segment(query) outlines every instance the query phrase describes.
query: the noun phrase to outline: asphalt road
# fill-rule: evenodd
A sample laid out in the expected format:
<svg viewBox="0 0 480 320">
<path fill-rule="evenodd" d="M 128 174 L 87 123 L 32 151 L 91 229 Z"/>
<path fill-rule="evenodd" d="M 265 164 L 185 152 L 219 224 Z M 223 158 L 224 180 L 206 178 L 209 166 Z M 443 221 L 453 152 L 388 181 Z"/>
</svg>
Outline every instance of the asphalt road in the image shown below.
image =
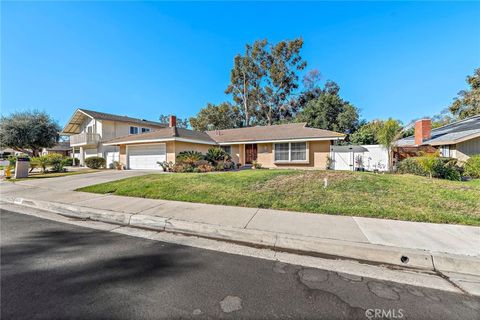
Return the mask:
<svg viewBox="0 0 480 320">
<path fill-rule="evenodd" d="M 367 319 L 381 319 L 379 312 L 390 313 L 390 319 L 479 319 L 480 300 L 470 296 L 392 283 L 254 258 L 154 241 L 60 223 L 11 212 L 1 211 L 1 319 L 105 319 L 218 318 Z"/>
</svg>

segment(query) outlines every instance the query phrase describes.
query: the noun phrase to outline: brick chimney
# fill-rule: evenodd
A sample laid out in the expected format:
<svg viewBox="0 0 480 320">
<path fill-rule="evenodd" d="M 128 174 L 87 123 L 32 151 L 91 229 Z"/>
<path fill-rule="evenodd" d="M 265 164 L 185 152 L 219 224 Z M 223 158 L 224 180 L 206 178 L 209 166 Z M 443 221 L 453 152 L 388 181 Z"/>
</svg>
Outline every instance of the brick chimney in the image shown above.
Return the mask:
<svg viewBox="0 0 480 320">
<path fill-rule="evenodd" d="M 176 127 L 176 116 L 172 115 L 170 115 L 169 120 L 169 127 Z"/>
<path fill-rule="evenodd" d="M 415 123 L 415 128 L 414 137 L 415 145 L 419 145 L 423 144 L 423 142 L 431 138 L 431 120 L 429 119 L 420 119 L 422 120 L 417 120 Z"/>
</svg>

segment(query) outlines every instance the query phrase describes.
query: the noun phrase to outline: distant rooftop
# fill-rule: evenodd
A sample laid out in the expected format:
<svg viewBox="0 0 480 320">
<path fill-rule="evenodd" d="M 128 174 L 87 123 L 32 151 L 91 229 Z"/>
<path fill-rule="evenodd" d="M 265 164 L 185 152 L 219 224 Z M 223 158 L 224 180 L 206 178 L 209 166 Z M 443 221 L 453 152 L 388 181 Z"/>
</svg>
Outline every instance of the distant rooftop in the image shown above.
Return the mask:
<svg viewBox="0 0 480 320">
<path fill-rule="evenodd" d="M 423 145 L 430 145 L 434 146 L 439 145 L 445 145 L 454 144 L 480 136 L 480 115 L 476 115 L 444 126 L 437 128 L 431 130 L 431 138 L 423 142 Z M 397 141 L 396 145 L 400 147 L 407 146 L 415 146 L 414 136 L 410 136 L 405 138 L 404 138 Z"/>
</svg>

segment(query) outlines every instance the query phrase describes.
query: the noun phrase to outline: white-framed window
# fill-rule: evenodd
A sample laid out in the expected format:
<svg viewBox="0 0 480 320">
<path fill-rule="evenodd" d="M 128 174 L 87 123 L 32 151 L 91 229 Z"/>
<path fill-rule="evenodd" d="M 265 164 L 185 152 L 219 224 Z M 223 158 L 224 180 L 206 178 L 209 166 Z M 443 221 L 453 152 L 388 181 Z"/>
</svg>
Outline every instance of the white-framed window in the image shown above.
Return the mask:
<svg viewBox="0 0 480 320">
<path fill-rule="evenodd" d="M 275 161 L 289 161 L 289 143 L 276 143 L 275 146 L 275 155 L 274 157 Z"/>
<path fill-rule="evenodd" d="M 142 133 L 150 132 L 152 130 L 150 128 L 146 128 L 142 127 L 141 130 Z"/>
<path fill-rule="evenodd" d="M 299 143 L 292 143 L 290 144 L 291 154 L 291 161 L 304 161 L 307 159 L 306 154 L 306 142 L 301 142 Z"/>
<path fill-rule="evenodd" d="M 443 145 L 445 146 L 440 146 L 440 155 L 443 157 L 451 157 L 450 146 L 451 145 Z"/>
<path fill-rule="evenodd" d="M 274 143 L 274 162 L 303 162 L 307 161 L 307 142 L 296 142 L 294 143 Z"/>
<path fill-rule="evenodd" d="M 130 126 L 130 134 L 138 134 L 139 132 L 139 128 L 134 126 Z"/>
<path fill-rule="evenodd" d="M 223 145 L 225 146 L 221 146 L 219 147 L 227 153 L 227 154 L 231 155 L 231 146 L 229 145 Z"/>
</svg>

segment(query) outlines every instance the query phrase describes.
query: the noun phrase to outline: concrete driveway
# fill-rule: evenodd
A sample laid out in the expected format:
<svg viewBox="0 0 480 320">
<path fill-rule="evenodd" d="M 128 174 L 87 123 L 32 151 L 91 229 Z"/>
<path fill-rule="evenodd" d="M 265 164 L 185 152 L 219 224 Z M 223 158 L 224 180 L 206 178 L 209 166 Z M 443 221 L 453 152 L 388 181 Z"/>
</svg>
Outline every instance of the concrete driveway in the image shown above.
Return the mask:
<svg viewBox="0 0 480 320">
<path fill-rule="evenodd" d="M 156 170 L 124 170 L 120 171 L 116 170 L 106 170 L 104 171 L 66 176 L 53 178 L 35 179 L 16 182 L 18 185 L 37 187 L 64 191 L 71 190 L 91 185 L 118 180 L 130 177 L 144 175 L 154 173 L 162 173 L 162 171 Z"/>
</svg>

